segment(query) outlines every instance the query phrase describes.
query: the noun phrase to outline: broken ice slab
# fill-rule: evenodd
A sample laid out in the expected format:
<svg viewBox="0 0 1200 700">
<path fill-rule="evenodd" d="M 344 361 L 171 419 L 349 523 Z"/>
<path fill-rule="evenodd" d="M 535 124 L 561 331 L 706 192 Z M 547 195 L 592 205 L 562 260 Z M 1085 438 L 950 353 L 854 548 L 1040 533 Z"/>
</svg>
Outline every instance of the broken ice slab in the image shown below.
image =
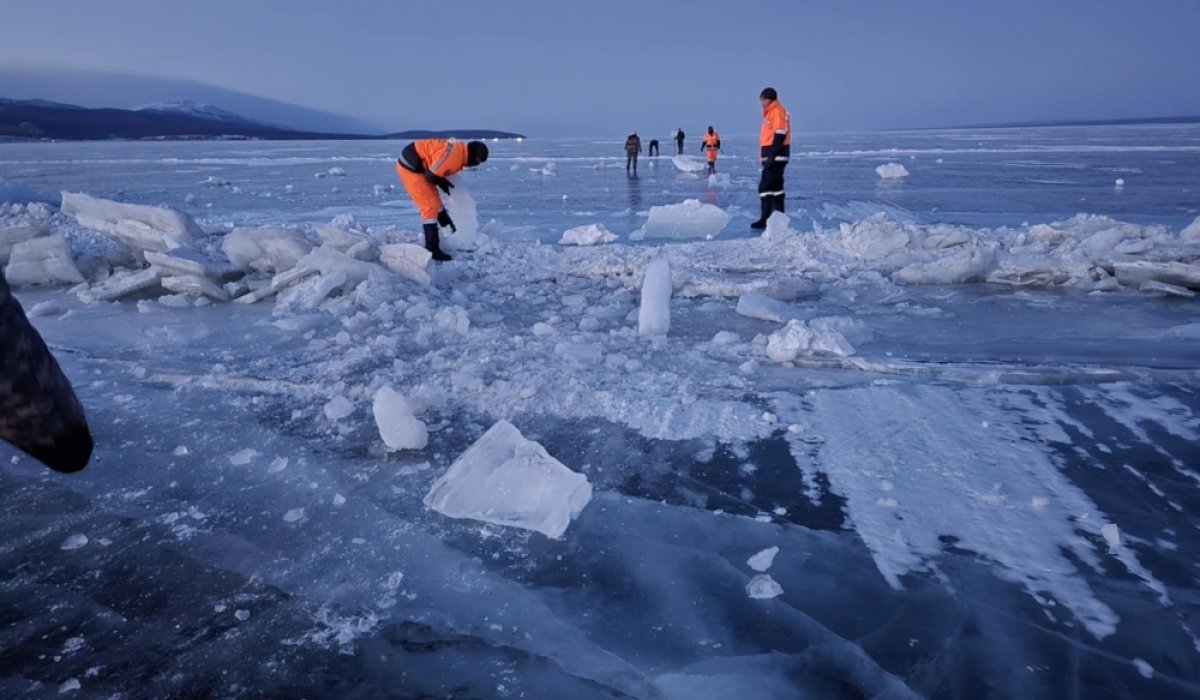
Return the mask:
<svg viewBox="0 0 1200 700">
<path fill-rule="evenodd" d="M 203 232 L 189 215 L 166 207 L 129 204 L 96 198 L 80 193 L 62 192 L 61 212 L 73 216 L 81 226 L 104 233 L 127 245 L 140 255 L 147 251 L 163 252 L 186 245 L 192 241 L 203 236 Z"/>
<path fill-rule="evenodd" d="M 301 268 L 294 268 L 274 276 L 269 284 L 262 286 L 234 299 L 238 303 L 254 303 L 277 293 L 283 289 L 300 281 L 309 276 L 318 274 L 317 270 Z"/>
<path fill-rule="evenodd" d="M 1176 262 L 1159 262 L 1138 261 L 1134 262 L 1119 262 L 1113 264 L 1115 275 L 1123 286 L 1139 287 L 1145 282 L 1154 281 L 1191 289 L 1200 289 L 1200 266 Z"/>
<path fill-rule="evenodd" d="M 10 285 L 15 287 L 38 284 L 80 284 L 85 280 L 75 265 L 69 246 L 64 237 L 59 235 L 30 238 L 14 245 L 6 268 L 4 272 Z"/>
<path fill-rule="evenodd" d="M 1148 292 L 1160 293 L 1168 295 L 1188 298 L 1192 298 L 1196 296 L 1196 292 L 1181 286 L 1174 285 L 1154 280 L 1149 280 L 1141 283 L 1138 287 L 1139 291 Z"/>
<path fill-rule="evenodd" d="M 229 281 L 243 274 L 227 261 L 212 258 L 196 250 L 188 248 L 178 248 L 167 252 L 146 251 L 145 257 L 148 262 L 173 275 L 190 275 L 208 278 L 218 283 Z"/>
<path fill-rule="evenodd" d="M 0 229 L 0 265 L 6 265 L 14 247 L 18 244 L 34 238 L 49 236 L 49 227 L 43 224 L 30 225 L 11 226 Z"/>
<path fill-rule="evenodd" d="M 431 253 L 419 245 L 399 243 L 380 246 L 380 263 L 393 272 L 423 286 L 429 286 L 433 280 L 429 272 Z"/>
<path fill-rule="evenodd" d="M 801 314 L 801 310 L 793 305 L 758 292 L 749 292 L 739 297 L 736 308 L 738 314 L 752 318 L 780 323 L 794 319 Z"/>
<path fill-rule="evenodd" d="M 222 239 L 222 250 L 236 268 L 248 272 L 252 270 L 265 273 L 277 273 L 294 268 L 300 259 L 306 255 L 313 249 L 313 245 L 302 232 L 275 226 L 266 226 L 257 228 L 237 227 Z"/>
<path fill-rule="evenodd" d="M 164 288 L 170 291 L 192 297 L 204 296 L 217 301 L 230 301 L 230 295 L 226 290 L 209 279 L 204 277 L 193 275 L 177 275 L 162 278 L 161 283 Z"/>
<path fill-rule="evenodd" d="M 548 454 L 539 443 L 524 438 L 517 427 L 501 419 L 464 452 L 432 486 L 424 499 L 425 505 L 448 517 L 472 519 L 490 523 L 535 530 L 553 539 L 561 538 L 572 519 L 578 516 L 591 498 L 592 488 L 585 476 L 571 470 Z"/>
<path fill-rule="evenodd" d="M 77 296 L 85 302 L 110 301 L 149 289 L 160 287 L 160 281 L 162 274 L 162 270 L 152 266 L 147 269 L 132 273 L 116 273 L 106 282 L 100 286 L 79 292 Z"/>
</svg>

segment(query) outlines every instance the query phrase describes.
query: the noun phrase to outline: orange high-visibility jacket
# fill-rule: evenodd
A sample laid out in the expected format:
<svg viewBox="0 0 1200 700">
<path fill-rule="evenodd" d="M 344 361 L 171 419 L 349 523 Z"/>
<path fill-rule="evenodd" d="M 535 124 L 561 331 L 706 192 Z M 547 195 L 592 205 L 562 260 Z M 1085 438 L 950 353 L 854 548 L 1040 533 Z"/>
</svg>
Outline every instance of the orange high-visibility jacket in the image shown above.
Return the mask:
<svg viewBox="0 0 1200 700">
<path fill-rule="evenodd" d="M 714 130 L 711 134 L 707 133 L 704 135 L 703 140 L 705 147 L 711 150 L 718 148 L 720 140 L 719 133 Z"/>
<path fill-rule="evenodd" d="M 452 139 L 424 139 L 413 142 L 426 170 L 443 177 L 458 173 L 466 167 L 468 154 L 467 143 Z"/>
<path fill-rule="evenodd" d="M 772 100 L 764 109 L 763 113 L 764 117 L 760 132 L 760 146 L 765 157 L 765 150 L 772 145 L 776 134 L 784 134 L 783 145 L 786 151 L 790 151 L 789 147 L 791 140 L 791 133 L 790 116 L 787 111 L 778 100 Z M 786 156 L 781 156 L 776 160 L 786 160 Z"/>
</svg>

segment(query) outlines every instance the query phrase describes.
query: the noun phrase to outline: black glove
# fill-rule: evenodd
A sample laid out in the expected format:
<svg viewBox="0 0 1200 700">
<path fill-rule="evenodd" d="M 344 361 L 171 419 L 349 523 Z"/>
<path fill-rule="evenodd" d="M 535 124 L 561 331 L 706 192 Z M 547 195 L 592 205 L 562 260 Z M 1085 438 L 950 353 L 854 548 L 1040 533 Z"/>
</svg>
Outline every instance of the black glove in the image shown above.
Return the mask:
<svg viewBox="0 0 1200 700">
<path fill-rule="evenodd" d="M 443 209 L 438 212 L 437 219 L 438 224 L 441 226 L 450 228 L 452 232 L 457 232 L 456 226 L 449 215 L 444 209 Z"/>
<path fill-rule="evenodd" d="M 431 171 L 426 171 L 425 176 L 428 182 L 440 188 L 446 195 L 450 195 L 450 190 L 455 186 L 448 179 L 437 175 Z"/>
</svg>

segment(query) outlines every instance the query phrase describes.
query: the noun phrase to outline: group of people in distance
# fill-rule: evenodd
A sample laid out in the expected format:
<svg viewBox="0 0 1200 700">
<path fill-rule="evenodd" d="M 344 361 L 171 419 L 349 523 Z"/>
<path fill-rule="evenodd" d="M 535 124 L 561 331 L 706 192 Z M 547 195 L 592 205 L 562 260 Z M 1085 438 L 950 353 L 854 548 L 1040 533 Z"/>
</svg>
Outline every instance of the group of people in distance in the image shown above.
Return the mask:
<svg viewBox="0 0 1200 700">
<path fill-rule="evenodd" d="M 396 170 L 405 188 L 419 210 L 426 247 L 437 262 L 452 259 L 440 248 L 440 227 L 445 226 L 456 232 L 456 227 L 442 204 L 438 189 L 448 195 L 453 185 L 447 178 L 467 167 L 477 166 L 487 160 L 488 148 L 481 140 L 464 143 L 451 139 L 419 139 L 406 146 L 397 161 Z M 761 217 L 750 225 L 754 229 L 765 229 L 767 220 L 774 211 L 784 211 L 784 172 L 790 156 L 791 128 L 789 114 L 780 102 L 775 88 L 767 87 L 759 95 L 764 115 L 759 138 L 761 177 L 758 189 Z M 707 174 L 715 174 L 718 155 L 721 149 L 720 134 L 710 125 L 702 138 L 701 149 L 707 157 Z M 640 137 L 634 131 L 625 140 L 626 174 L 636 175 L 638 156 L 643 152 Z M 683 153 L 685 134 L 681 127 L 673 133 L 679 155 Z M 658 156 L 659 145 L 656 139 L 649 142 L 649 156 Z"/>
<path fill-rule="evenodd" d="M 765 229 L 768 218 L 776 211 L 784 212 L 784 171 L 790 157 L 791 130 L 790 117 L 785 107 L 779 101 L 775 88 L 767 87 L 759 94 L 763 112 L 763 120 L 759 136 L 759 156 L 762 172 L 758 189 L 761 213 L 760 218 L 751 224 L 752 229 Z M 715 174 L 718 155 L 721 148 L 720 134 L 710 125 L 702 138 L 701 147 L 707 158 L 707 175 Z M 636 132 L 632 132 L 625 141 L 626 167 L 627 174 L 636 175 L 638 156 L 641 152 L 641 142 Z M 678 128 L 674 133 L 679 155 L 683 152 L 684 131 Z M 658 154 L 658 140 L 651 140 L 649 154 L 652 158 Z"/>
</svg>

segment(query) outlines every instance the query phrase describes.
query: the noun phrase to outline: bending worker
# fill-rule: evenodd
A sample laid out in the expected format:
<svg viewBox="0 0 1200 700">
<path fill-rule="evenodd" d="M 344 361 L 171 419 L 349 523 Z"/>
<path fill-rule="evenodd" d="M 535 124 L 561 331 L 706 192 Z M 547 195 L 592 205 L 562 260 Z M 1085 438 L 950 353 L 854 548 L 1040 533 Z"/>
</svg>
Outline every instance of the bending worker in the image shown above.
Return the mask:
<svg viewBox="0 0 1200 700">
<path fill-rule="evenodd" d="M 439 187 L 447 196 L 454 185 L 446 178 L 461 171 L 466 167 L 475 167 L 488 159 L 488 148 L 482 141 L 462 142 L 451 139 L 422 139 L 406 145 L 397 161 L 396 170 L 405 188 L 417 207 L 421 217 L 426 249 L 430 251 L 434 260 L 447 261 L 452 258 L 440 249 L 439 225 L 448 227 L 456 232 L 456 226 L 444 208 L 437 190 Z"/>
<path fill-rule="evenodd" d="M 702 140 L 701 149 L 706 152 L 707 160 L 707 174 L 715 174 L 715 165 L 720 147 L 720 137 L 713 127 L 709 126 Z"/>
<path fill-rule="evenodd" d="M 760 158 L 762 165 L 761 181 L 758 188 L 761 208 L 761 218 L 751 224 L 751 229 L 765 229 L 770 215 L 775 211 L 784 212 L 784 172 L 790 156 L 791 129 L 789 113 L 778 100 L 775 88 L 767 87 L 760 94 L 760 100 L 763 110 L 763 121 L 760 130 Z"/>
</svg>

